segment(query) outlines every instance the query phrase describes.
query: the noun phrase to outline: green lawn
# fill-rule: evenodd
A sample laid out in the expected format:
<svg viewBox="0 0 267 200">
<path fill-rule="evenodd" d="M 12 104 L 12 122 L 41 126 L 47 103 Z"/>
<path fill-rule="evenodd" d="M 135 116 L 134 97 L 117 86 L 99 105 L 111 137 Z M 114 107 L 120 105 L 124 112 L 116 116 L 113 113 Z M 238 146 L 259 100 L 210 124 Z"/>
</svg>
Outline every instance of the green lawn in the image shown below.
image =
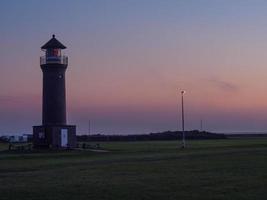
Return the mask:
<svg viewBox="0 0 267 200">
<path fill-rule="evenodd" d="M 178 149 L 178 141 L 146 142 L 118 142 L 100 143 L 101 147 L 110 151 L 108 152 L 95 152 L 85 151 L 29 153 L 9 153 L 4 151 L 0 152 L 0 200 L 53 199 L 76 200 L 80 199 L 99 200 L 178 200 L 197 199 L 214 200 L 218 199 L 227 200 L 249 199 L 253 200 L 266 199 L 267 171 L 267 139 L 231 139 L 227 140 L 189 141 L 187 149 Z M 0 143 L 0 151 L 8 148 Z"/>
</svg>

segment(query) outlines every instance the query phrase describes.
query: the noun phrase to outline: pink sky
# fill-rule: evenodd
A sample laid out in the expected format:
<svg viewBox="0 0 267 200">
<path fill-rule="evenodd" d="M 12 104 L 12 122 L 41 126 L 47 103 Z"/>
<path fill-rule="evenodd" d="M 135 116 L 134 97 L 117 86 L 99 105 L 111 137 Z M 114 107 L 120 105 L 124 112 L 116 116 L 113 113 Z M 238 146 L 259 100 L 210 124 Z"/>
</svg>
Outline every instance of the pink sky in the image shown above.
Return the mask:
<svg viewBox="0 0 267 200">
<path fill-rule="evenodd" d="M 41 124 L 41 87 L 42 75 L 39 64 L 39 56 L 43 54 L 39 48 L 55 33 L 58 39 L 69 48 L 65 52 L 69 57 L 69 66 L 67 72 L 67 88 L 68 120 L 69 124 L 77 124 L 79 133 L 86 133 L 88 128 L 88 120 L 92 120 L 92 133 L 122 134 L 145 133 L 180 129 L 180 90 L 185 90 L 186 129 L 199 129 L 202 118 L 205 130 L 216 131 L 267 131 L 267 15 L 266 11 L 267 3 L 260 1 L 221 1 L 204 0 L 200 2 L 190 1 L 118 1 L 111 3 L 107 1 L 82 1 L 53 4 L 59 11 L 46 13 L 52 1 L 41 3 L 32 2 L 24 3 L 15 1 L 0 3 L 0 21 L 2 25 L 0 32 L 0 134 L 31 132 L 31 126 Z"/>
</svg>

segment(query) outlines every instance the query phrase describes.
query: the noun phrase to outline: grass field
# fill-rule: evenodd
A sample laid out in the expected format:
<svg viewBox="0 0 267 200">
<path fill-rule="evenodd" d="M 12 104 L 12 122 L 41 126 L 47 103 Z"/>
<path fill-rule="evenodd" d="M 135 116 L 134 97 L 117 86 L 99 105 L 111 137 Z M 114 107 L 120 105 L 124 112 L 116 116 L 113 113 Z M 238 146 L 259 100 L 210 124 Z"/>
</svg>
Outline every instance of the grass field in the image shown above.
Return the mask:
<svg viewBox="0 0 267 200">
<path fill-rule="evenodd" d="M 19 153 L 11 153 L 3 151 L 7 147 L 0 144 L 0 179 L 0 200 L 53 199 L 76 200 L 80 199 L 97 200 L 175 200 L 199 199 L 212 200 L 220 199 L 227 200 L 266 199 L 267 173 L 267 139 L 232 139 L 230 140 L 219 140 L 189 141 L 188 149 L 179 149 L 177 141 L 147 142 L 120 142 L 100 143 L 101 147 L 110 151 L 108 152 L 73 151 L 67 152 Z"/>
</svg>

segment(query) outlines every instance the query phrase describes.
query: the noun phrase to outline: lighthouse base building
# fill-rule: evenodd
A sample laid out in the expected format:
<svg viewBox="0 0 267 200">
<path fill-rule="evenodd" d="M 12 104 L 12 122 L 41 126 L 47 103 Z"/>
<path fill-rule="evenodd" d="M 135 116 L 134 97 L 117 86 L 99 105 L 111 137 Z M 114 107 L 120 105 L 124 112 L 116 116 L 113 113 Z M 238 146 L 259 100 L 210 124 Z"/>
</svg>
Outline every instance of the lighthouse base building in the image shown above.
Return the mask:
<svg viewBox="0 0 267 200">
<path fill-rule="evenodd" d="M 59 126 L 53 125 L 44 125 L 46 126 L 40 125 L 42 126 L 33 126 L 33 139 L 34 147 L 37 148 L 75 148 L 76 146 L 76 126 L 72 125 L 57 125 Z"/>
<path fill-rule="evenodd" d="M 45 55 L 40 57 L 40 64 L 43 74 L 43 86 L 42 109 L 42 125 L 38 126 L 33 126 L 33 144 L 35 148 L 76 148 L 76 126 L 72 125 L 68 125 L 66 122 L 66 103 L 65 80 L 65 74 L 68 64 L 68 57 L 61 54 L 61 50 L 67 48 L 57 40 L 54 35 L 51 39 L 44 45 L 40 48 L 45 52 Z"/>
</svg>

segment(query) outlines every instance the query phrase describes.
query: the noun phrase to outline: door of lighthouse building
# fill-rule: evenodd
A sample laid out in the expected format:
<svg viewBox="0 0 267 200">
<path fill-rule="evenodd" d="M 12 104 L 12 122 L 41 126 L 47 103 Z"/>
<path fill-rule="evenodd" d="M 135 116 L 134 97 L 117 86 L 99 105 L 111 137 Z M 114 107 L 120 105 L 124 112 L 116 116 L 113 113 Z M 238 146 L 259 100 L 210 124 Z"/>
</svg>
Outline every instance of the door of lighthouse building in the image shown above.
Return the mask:
<svg viewBox="0 0 267 200">
<path fill-rule="evenodd" d="M 68 129 L 61 129 L 61 147 L 67 147 L 68 143 Z"/>
</svg>

